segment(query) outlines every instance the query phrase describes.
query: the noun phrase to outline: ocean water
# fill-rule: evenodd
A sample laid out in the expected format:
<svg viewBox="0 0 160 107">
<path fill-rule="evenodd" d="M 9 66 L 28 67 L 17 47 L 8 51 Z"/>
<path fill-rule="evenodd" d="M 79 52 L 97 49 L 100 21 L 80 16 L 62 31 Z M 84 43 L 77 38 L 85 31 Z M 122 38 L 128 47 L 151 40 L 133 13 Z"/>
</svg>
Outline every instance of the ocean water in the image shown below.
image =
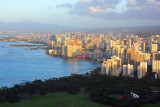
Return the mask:
<svg viewBox="0 0 160 107">
<path fill-rule="evenodd" d="M 36 79 L 47 79 L 55 77 L 59 77 L 68 76 L 72 74 L 83 74 L 92 70 L 100 66 L 100 64 L 93 62 L 84 60 L 80 60 L 71 58 L 64 58 L 60 57 L 52 56 L 47 55 L 45 50 L 27 50 L 26 47 L 12 47 L 9 45 L 14 44 L 30 44 L 32 43 L 16 42 L 0 42 L 0 87 L 4 86 L 11 87 L 15 85 L 13 84 L 17 84 L 28 81 L 33 81 Z"/>
</svg>

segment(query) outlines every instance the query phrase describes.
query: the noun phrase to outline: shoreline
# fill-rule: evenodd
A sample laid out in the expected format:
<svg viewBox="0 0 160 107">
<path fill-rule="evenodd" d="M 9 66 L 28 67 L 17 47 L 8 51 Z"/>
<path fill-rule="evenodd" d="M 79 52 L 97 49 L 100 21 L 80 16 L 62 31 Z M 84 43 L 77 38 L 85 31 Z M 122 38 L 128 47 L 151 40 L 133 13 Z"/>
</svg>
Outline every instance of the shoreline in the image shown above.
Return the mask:
<svg viewBox="0 0 160 107">
<path fill-rule="evenodd" d="M 3 75 L 4 79 L 2 78 L 5 84 L 0 85 L 0 88 L 4 87 L 8 87 L 10 88 L 14 86 L 15 84 L 19 84 L 25 82 L 23 81 L 27 82 L 31 82 L 37 79 L 43 80 L 51 78 L 59 78 L 67 76 L 71 76 L 73 74 L 84 74 L 88 72 L 88 73 L 94 69 L 98 67 L 100 67 L 100 63 L 89 60 L 80 59 L 72 58 L 66 58 L 61 56 L 57 56 L 49 55 L 45 53 L 46 49 L 44 49 L 40 52 L 43 52 L 43 55 L 53 57 L 58 57 L 62 59 L 63 60 L 67 60 L 71 59 L 71 62 L 73 59 L 73 63 L 74 65 L 75 61 L 81 62 L 82 61 L 83 63 L 88 62 L 87 63 L 86 65 L 84 65 L 84 64 L 82 65 L 87 67 L 82 68 L 84 69 L 80 69 L 81 67 L 81 65 L 80 64 L 76 65 L 79 66 L 79 70 L 75 71 L 77 72 L 72 71 L 74 72 L 69 72 L 69 75 L 68 73 L 67 75 L 68 71 L 67 72 L 65 71 L 61 72 L 62 71 L 61 69 L 59 70 L 60 72 L 59 74 L 56 74 L 57 71 L 58 73 L 58 70 L 55 72 L 55 75 L 53 71 L 53 76 L 49 77 L 48 77 L 44 75 L 44 78 L 42 74 L 42 79 L 41 77 L 35 78 L 32 80 L 32 78 L 28 80 L 26 78 L 16 81 L 13 83 L 10 81 L 5 80 L 5 78 Z M 10 43 L 11 45 L 11 43 L 7 41 L 9 45 Z M 32 43 L 26 43 L 29 44 L 34 44 Z M 48 71 L 48 69 L 45 70 L 47 71 L 46 74 Z M 88 66 L 87 65 L 88 63 L 90 65 Z M 18 42 L 22 42 L 24 41 L 20 41 Z M 58 63 L 62 63 L 60 62 L 62 61 L 58 62 Z M 12 48 L 14 47 L 9 46 Z M 22 50 L 25 48 L 21 47 L 22 48 L 23 48 Z M 15 42 L 15 43 L 19 44 L 16 42 Z M 2 63 L 4 62 L 2 61 L 1 61 Z M 49 68 L 52 69 L 52 67 Z M 86 68 L 88 67 L 89 67 L 90 68 Z M 2 42 L 1 44 L 3 44 Z M 2 65 L 3 67 L 3 64 Z M 53 65 L 54 67 L 54 64 Z"/>
<path fill-rule="evenodd" d="M 73 57 L 64 57 L 61 55 L 50 55 L 46 53 L 47 55 L 56 57 L 60 57 L 66 59 L 73 59 L 85 61 L 90 62 L 101 64 L 100 62 L 95 61 L 87 59 L 80 59 Z"/>
</svg>

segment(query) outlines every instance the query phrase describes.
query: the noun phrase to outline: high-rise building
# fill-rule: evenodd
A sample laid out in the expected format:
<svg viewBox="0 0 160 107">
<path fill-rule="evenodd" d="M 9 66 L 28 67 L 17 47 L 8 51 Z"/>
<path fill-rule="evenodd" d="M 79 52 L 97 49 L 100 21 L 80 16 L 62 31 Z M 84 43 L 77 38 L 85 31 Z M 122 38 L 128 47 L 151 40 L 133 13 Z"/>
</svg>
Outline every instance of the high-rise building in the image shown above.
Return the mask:
<svg viewBox="0 0 160 107">
<path fill-rule="evenodd" d="M 105 43 L 104 42 L 100 42 L 99 45 L 100 50 L 101 49 L 105 49 Z"/>
<path fill-rule="evenodd" d="M 56 42 L 54 41 L 47 41 L 48 48 L 52 49 L 56 48 Z"/>
<path fill-rule="evenodd" d="M 127 40 L 125 39 L 123 40 L 124 46 L 127 46 L 128 44 Z"/>
<path fill-rule="evenodd" d="M 73 46 L 82 46 L 82 41 L 78 39 L 74 40 L 69 38 L 66 38 L 65 43 L 65 45 L 70 46 L 68 45 Z"/>
<path fill-rule="evenodd" d="M 114 56 L 111 57 L 112 60 L 117 61 L 117 67 L 120 68 L 121 68 L 121 58 Z"/>
<path fill-rule="evenodd" d="M 159 52 L 153 53 L 152 54 L 152 60 L 160 60 L 160 50 Z"/>
<path fill-rule="evenodd" d="M 129 65 L 123 65 L 123 75 L 133 75 L 133 65 L 127 64 Z"/>
<path fill-rule="evenodd" d="M 67 57 L 75 57 L 79 55 L 82 55 L 83 53 L 82 46 L 82 42 L 79 40 L 74 40 L 68 39 L 65 41 L 65 45 L 62 46 L 62 56 Z"/>
<path fill-rule="evenodd" d="M 111 59 L 107 59 L 107 61 L 103 61 L 102 65 L 101 69 L 102 67 L 102 69 L 101 73 L 104 74 L 116 76 L 120 76 L 119 75 L 121 72 L 121 59 L 115 56 L 114 55 Z"/>
<path fill-rule="evenodd" d="M 57 43 L 62 43 L 62 37 L 57 37 Z"/>
<path fill-rule="evenodd" d="M 112 49 L 112 54 L 113 56 L 116 55 L 114 56 L 120 57 L 121 47 L 121 45 L 115 45 Z"/>
<path fill-rule="evenodd" d="M 56 35 L 50 35 L 50 36 L 49 40 L 57 42 L 57 38 Z"/>
<path fill-rule="evenodd" d="M 129 38 L 128 47 L 131 48 L 132 44 L 132 40 L 130 39 Z"/>
<path fill-rule="evenodd" d="M 110 55 L 115 56 L 116 56 L 120 58 L 121 58 L 121 64 L 125 63 L 124 62 L 124 50 L 125 52 L 124 48 L 121 48 L 121 45 L 117 45 L 113 47 L 112 50 L 112 54 Z"/>
<path fill-rule="evenodd" d="M 113 44 L 113 41 L 111 39 L 109 44 L 110 48 L 112 48 Z"/>
<path fill-rule="evenodd" d="M 143 52 L 145 52 L 145 42 L 143 42 L 141 47 Z"/>
<path fill-rule="evenodd" d="M 140 50 L 139 43 L 134 43 L 134 49 L 136 52 Z"/>
<path fill-rule="evenodd" d="M 98 50 L 94 50 L 94 52 L 88 52 L 89 56 L 89 58 L 93 60 L 102 59 L 104 55 L 102 51 Z"/>
<path fill-rule="evenodd" d="M 158 45 L 156 44 L 151 44 L 151 53 L 157 52 L 158 48 Z"/>
<path fill-rule="evenodd" d="M 140 64 L 142 62 L 147 62 L 151 61 L 150 58 L 151 58 L 151 54 L 147 53 L 137 52 L 135 55 L 135 70 L 137 70 L 137 68 Z"/>
<path fill-rule="evenodd" d="M 82 55 L 83 54 L 82 47 L 80 46 L 67 46 L 63 45 L 62 48 L 62 56 L 65 57 L 75 57 L 79 55 Z"/>
<path fill-rule="evenodd" d="M 107 49 L 109 50 L 106 50 L 105 55 L 106 58 L 111 58 L 111 52 L 112 54 L 111 49 Z"/>
<path fill-rule="evenodd" d="M 147 62 L 141 62 L 139 66 L 137 68 L 137 78 L 141 79 L 142 78 L 146 76 L 147 70 Z"/>
<path fill-rule="evenodd" d="M 62 55 L 63 57 L 67 57 L 67 47 L 68 46 L 64 45 L 62 47 Z"/>
<path fill-rule="evenodd" d="M 121 48 L 120 51 L 121 64 L 123 66 L 125 58 L 124 59 L 125 53 L 125 48 Z"/>
<path fill-rule="evenodd" d="M 135 50 L 133 50 L 129 49 L 128 52 L 128 58 L 129 62 L 128 63 L 132 65 L 135 65 L 135 52 L 136 54 Z"/>
<path fill-rule="evenodd" d="M 117 61 L 111 60 L 113 59 L 108 59 L 108 60 L 103 62 L 102 65 L 102 74 L 111 75 L 118 76 L 120 72 L 118 74 L 117 71 Z"/>
<path fill-rule="evenodd" d="M 158 78 L 160 78 L 160 64 L 160 60 L 153 60 L 152 63 L 152 72 L 154 72 L 158 74 L 159 76 Z"/>
<path fill-rule="evenodd" d="M 93 59 L 96 59 L 103 58 L 103 52 L 98 50 L 95 50 L 94 52 Z"/>
</svg>

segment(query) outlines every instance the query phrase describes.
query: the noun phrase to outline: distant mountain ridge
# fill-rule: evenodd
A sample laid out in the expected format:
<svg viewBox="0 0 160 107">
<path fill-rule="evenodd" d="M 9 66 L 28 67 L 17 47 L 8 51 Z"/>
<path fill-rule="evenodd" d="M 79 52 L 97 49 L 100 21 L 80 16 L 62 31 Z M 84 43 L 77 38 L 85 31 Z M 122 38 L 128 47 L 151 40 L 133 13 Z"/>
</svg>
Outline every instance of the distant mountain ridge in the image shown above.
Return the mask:
<svg viewBox="0 0 160 107">
<path fill-rule="evenodd" d="M 106 28 L 76 28 L 61 26 L 56 25 L 52 24 L 47 24 L 32 22 L 15 23 L 6 23 L 0 22 L 0 32 L 14 31 L 29 32 L 50 32 L 54 31 L 59 32 L 59 31 L 66 32 L 64 31 L 68 32 L 67 31 L 73 32 L 71 31 L 76 32 L 135 32 L 133 33 L 142 32 L 160 32 L 160 25 L 154 26 L 149 26 L 133 27 L 125 27 L 109 28 L 110 27 Z"/>
<path fill-rule="evenodd" d="M 62 29 L 62 30 L 67 28 L 65 27 L 59 26 L 52 24 L 46 24 L 31 22 L 16 23 L 6 23 L 0 22 L 0 29 L 1 33 L 3 31 L 23 31 L 27 32 L 25 31 L 30 32 L 39 32 L 43 31 L 41 32 L 47 31 L 45 32 L 52 31 L 57 31 Z"/>
</svg>

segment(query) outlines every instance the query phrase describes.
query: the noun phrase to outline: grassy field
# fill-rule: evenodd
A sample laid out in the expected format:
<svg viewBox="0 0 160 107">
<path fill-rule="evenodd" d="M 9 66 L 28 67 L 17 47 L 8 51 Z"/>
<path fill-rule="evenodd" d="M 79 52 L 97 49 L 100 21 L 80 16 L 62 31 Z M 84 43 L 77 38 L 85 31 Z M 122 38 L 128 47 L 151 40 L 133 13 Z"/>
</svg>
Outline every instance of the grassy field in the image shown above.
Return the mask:
<svg viewBox="0 0 160 107">
<path fill-rule="evenodd" d="M 81 93 L 77 95 L 73 95 L 66 93 L 53 93 L 55 94 L 50 94 L 42 96 L 39 97 L 26 100 L 21 100 L 20 102 L 16 103 L 4 103 L 0 104 L 0 107 L 108 107 L 101 104 L 98 104 L 93 102 L 89 99 L 89 95 L 85 93 Z"/>
<path fill-rule="evenodd" d="M 159 103 L 152 104 L 148 104 L 141 106 L 144 107 L 160 107 L 160 101 Z"/>
<path fill-rule="evenodd" d="M 77 95 L 73 95 L 66 93 L 62 92 L 64 93 L 58 93 L 50 94 L 34 98 L 25 100 L 21 100 L 20 102 L 14 103 L 4 103 L 0 104 L 0 107 L 110 107 L 108 106 L 107 106 L 93 102 L 89 99 L 89 95 L 86 93 L 81 93 Z M 159 103 L 153 104 L 147 104 L 141 107 L 160 107 L 160 101 Z"/>
</svg>

